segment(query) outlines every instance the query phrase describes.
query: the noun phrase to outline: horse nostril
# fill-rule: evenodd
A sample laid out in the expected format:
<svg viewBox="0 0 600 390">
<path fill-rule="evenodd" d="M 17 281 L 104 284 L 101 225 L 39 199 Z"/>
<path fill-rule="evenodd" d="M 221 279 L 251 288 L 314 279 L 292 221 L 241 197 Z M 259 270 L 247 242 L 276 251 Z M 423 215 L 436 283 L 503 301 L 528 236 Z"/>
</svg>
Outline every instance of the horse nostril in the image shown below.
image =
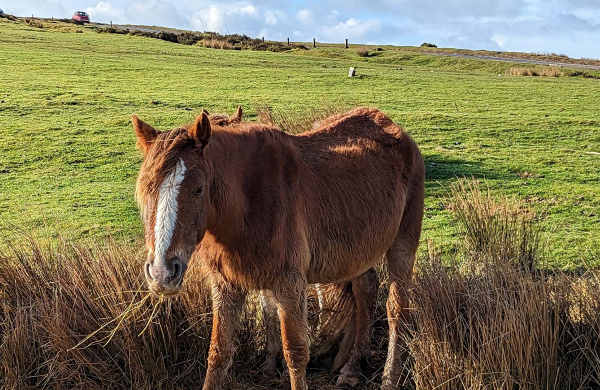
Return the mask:
<svg viewBox="0 0 600 390">
<path fill-rule="evenodd" d="M 174 262 L 173 280 L 177 280 L 179 278 L 180 270 L 181 272 L 181 267 L 180 263 L 176 262 L 175 264 Z"/>
<path fill-rule="evenodd" d="M 171 281 L 179 281 L 181 278 L 183 274 L 185 268 L 184 265 L 179 257 L 175 257 L 171 260 L 172 272 L 172 273 L 169 279 Z"/>
<path fill-rule="evenodd" d="M 151 262 L 149 261 L 148 260 L 145 264 L 144 271 L 145 269 L 145 274 L 146 278 L 150 280 L 154 279 L 151 274 L 150 272 Z"/>
</svg>

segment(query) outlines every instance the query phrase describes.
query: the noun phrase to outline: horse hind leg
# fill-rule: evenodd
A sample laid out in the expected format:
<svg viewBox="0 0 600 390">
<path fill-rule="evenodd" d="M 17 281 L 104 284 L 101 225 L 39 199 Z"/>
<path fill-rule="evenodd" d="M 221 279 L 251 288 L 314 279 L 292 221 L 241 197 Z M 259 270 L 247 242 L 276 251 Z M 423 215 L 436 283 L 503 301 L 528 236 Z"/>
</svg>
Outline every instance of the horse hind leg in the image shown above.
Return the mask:
<svg viewBox="0 0 600 390">
<path fill-rule="evenodd" d="M 389 328 L 389 341 L 387 357 L 382 380 L 382 390 L 397 389 L 401 387 L 402 373 L 404 369 L 403 364 L 406 354 L 406 346 L 401 333 L 406 332 L 409 319 L 408 304 L 409 306 L 408 291 L 411 283 L 413 268 L 420 236 L 423 211 L 423 199 L 412 202 L 407 208 L 395 240 L 386 253 L 390 286 L 388 299 L 386 303 Z"/>
<path fill-rule="evenodd" d="M 276 375 L 279 367 L 277 363 L 281 362 L 280 366 L 284 371 L 288 369 L 283 355 L 281 339 L 280 321 L 278 313 L 277 302 L 272 291 L 268 290 L 261 290 L 260 295 L 260 300 L 266 331 L 266 353 L 267 355 L 265 363 L 263 365 L 263 371 L 269 375 Z"/>
<path fill-rule="evenodd" d="M 355 304 L 355 314 L 352 320 L 347 323 L 344 336 L 340 345 L 340 351 L 336 357 L 334 363 L 334 369 L 339 368 L 346 360 L 347 354 L 346 350 L 350 349 L 348 344 L 352 343 L 350 357 L 341 369 L 336 384 L 338 386 L 356 386 L 360 379 L 361 364 L 368 358 L 370 351 L 372 328 L 376 312 L 378 287 L 379 281 L 375 269 L 371 269 L 352 281 L 352 292 Z"/>
</svg>

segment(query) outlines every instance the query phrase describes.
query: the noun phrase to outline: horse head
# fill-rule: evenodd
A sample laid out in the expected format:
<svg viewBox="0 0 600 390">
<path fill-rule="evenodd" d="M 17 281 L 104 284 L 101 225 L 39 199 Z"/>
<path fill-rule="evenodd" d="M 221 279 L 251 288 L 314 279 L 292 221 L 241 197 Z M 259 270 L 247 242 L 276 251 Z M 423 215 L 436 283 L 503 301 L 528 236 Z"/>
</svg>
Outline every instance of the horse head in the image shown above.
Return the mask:
<svg viewBox="0 0 600 390">
<path fill-rule="evenodd" d="M 143 122 L 134 115 L 132 121 L 137 137 L 137 142 L 144 156 L 136 184 L 136 198 L 145 227 L 145 242 L 148 253 L 144 268 L 149 287 L 155 293 L 169 295 L 179 292 L 190 257 L 202 239 L 206 230 L 208 201 L 207 190 L 208 169 L 205 156 L 205 152 L 210 143 L 211 133 L 211 121 L 204 111 L 191 125 L 162 132 Z"/>
</svg>

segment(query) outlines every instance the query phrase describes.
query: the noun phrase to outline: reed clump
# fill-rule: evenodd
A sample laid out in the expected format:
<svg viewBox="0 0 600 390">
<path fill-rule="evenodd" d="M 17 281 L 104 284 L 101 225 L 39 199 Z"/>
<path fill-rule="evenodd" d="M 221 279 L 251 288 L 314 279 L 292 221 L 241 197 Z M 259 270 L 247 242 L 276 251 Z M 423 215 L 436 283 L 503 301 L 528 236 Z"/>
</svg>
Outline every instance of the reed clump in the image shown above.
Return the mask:
<svg viewBox="0 0 600 390">
<path fill-rule="evenodd" d="M 531 76 L 554 77 L 560 77 L 564 75 L 558 67 L 540 66 L 535 67 L 512 67 L 507 70 L 506 74 L 512 76 Z"/>
<path fill-rule="evenodd" d="M 357 51 L 358 56 L 363 57 L 368 57 L 369 55 L 369 49 L 367 48 L 368 47 L 362 46 L 358 48 Z"/>
<path fill-rule="evenodd" d="M 208 48 L 227 50 L 232 50 L 234 49 L 234 45 L 224 39 L 211 38 L 207 38 L 202 40 L 202 46 Z"/>
<path fill-rule="evenodd" d="M 317 107 L 306 107 L 300 110 L 283 110 L 275 109 L 263 102 L 253 102 L 252 107 L 256 113 L 258 122 L 264 124 L 271 126 L 275 126 L 285 132 L 295 134 L 305 132 L 317 127 L 321 121 L 331 116 L 341 114 L 347 111 L 348 107 L 342 103 L 335 103 L 328 101 L 324 101 Z"/>
<path fill-rule="evenodd" d="M 459 226 L 459 250 L 453 255 L 444 256 L 431 248 L 418 265 L 411 296 L 413 310 L 411 328 L 406 334 L 412 385 L 418 389 L 476 389 L 503 388 L 540 389 L 597 388 L 600 384 L 600 306 L 596 297 L 600 292 L 600 271 L 591 269 L 577 273 L 544 269 L 541 248 L 541 236 L 538 226 L 540 215 L 516 201 L 501 197 L 494 197 L 476 181 L 461 180 L 452 187 L 451 210 Z"/>
</svg>

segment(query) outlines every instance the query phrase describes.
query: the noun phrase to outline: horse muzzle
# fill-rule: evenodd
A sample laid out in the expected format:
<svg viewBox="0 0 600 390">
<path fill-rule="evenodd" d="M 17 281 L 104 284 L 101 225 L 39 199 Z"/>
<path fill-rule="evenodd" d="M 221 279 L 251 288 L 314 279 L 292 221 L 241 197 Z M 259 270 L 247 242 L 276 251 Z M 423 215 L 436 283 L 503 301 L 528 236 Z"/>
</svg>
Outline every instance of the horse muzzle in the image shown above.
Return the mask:
<svg viewBox="0 0 600 390">
<path fill-rule="evenodd" d="M 183 279 L 187 266 L 179 257 L 175 256 L 167 261 L 156 261 L 152 259 L 147 260 L 144 267 L 146 277 L 151 291 L 159 295 L 172 295 L 177 294 L 180 290 Z"/>
</svg>

